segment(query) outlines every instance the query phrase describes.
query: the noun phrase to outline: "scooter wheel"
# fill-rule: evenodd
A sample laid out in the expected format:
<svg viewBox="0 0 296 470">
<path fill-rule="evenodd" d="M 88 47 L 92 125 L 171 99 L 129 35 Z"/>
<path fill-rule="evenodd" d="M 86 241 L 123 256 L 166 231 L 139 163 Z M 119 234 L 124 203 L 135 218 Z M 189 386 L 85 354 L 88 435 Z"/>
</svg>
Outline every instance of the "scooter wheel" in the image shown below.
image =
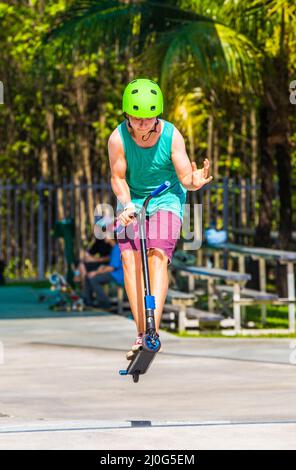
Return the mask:
<svg viewBox="0 0 296 470">
<path fill-rule="evenodd" d="M 133 374 L 133 379 L 134 383 L 137 383 L 139 380 L 139 374 Z"/>
<path fill-rule="evenodd" d="M 158 352 L 161 346 L 160 340 L 158 338 L 154 341 L 152 341 L 152 339 L 150 335 L 147 334 L 143 336 L 142 343 L 143 349 L 145 349 L 147 350 L 155 353 Z"/>
</svg>

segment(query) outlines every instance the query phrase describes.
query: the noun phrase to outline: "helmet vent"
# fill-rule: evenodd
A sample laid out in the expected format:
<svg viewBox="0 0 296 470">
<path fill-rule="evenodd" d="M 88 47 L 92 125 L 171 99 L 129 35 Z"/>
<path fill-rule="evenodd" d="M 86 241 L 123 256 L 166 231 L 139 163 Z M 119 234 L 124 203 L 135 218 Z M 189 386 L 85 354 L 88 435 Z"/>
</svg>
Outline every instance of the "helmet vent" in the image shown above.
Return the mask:
<svg viewBox="0 0 296 470">
<path fill-rule="evenodd" d="M 134 94 L 138 93 L 138 89 L 134 89 L 134 91 L 133 89 L 131 93 Z"/>
<path fill-rule="evenodd" d="M 157 95 L 157 91 L 155 90 L 150 90 L 152 94 L 153 94 Z"/>
<path fill-rule="evenodd" d="M 151 106 L 150 110 L 151 108 L 151 111 L 153 111 L 157 108 L 155 106 Z"/>
<path fill-rule="evenodd" d="M 136 79 L 131 82 L 132 83 L 138 82 L 137 81 L 137 79 Z"/>
<path fill-rule="evenodd" d="M 139 108 L 137 105 L 133 105 L 133 109 L 136 110 L 140 109 Z"/>
</svg>

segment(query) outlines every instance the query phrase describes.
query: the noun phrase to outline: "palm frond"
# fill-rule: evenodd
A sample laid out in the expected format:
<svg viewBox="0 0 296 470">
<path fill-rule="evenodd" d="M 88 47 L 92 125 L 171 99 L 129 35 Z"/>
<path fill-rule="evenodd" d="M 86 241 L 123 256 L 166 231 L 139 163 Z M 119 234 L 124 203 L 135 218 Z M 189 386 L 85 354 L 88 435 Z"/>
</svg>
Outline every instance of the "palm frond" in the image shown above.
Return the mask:
<svg viewBox="0 0 296 470">
<path fill-rule="evenodd" d="M 133 42 L 133 25 L 136 18 L 140 18 L 140 31 L 138 39 L 140 44 L 144 44 L 148 35 L 153 31 L 158 32 L 163 32 L 175 29 L 181 24 L 185 24 L 194 21 L 201 20 L 207 18 L 194 12 L 180 9 L 169 1 L 155 2 L 141 0 L 136 2 L 128 3 L 118 0 L 102 0 L 99 2 L 96 0 L 75 0 L 69 9 L 57 16 L 49 32 L 44 36 L 43 41 L 44 45 L 58 38 L 70 44 L 73 50 L 75 49 L 86 52 L 92 52 L 98 48 L 98 45 L 111 46 L 115 41 L 119 39 L 119 46 L 122 51 L 129 43 Z"/>
<path fill-rule="evenodd" d="M 43 37 L 43 45 L 53 42 L 58 39 L 64 43 L 71 45 L 72 51 L 85 52 L 90 53 L 97 50 L 100 45 L 105 44 L 114 44 L 115 40 L 119 38 L 121 47 L 125 47 L 128 41 L 129 34 L 123 34 L 131 31 L 133 18 L 140 10 L 140 6 L 136 4 L 129 5 L 117 0 L 101 0 L 100 2 L 93 0 L 78 1 L 76 0 L 68 10 L 57 17 L 54 24 L 48 33 Z"/>
<path fill-rule="evenodd" d="M 192 22 L 181 27 L 176 31 L 158 35 L 158 41 L 148 59 L 153 63 L 153 58 L 157 57 L 160 64 L 161 85 L 165 89 L 169 88 L 170 81 L 178 69 L 188 66 L 192 61 L 194 64 L 194 71 L 196 75 L 196 85 L 205 88 L 217 88 L 228 86 L 238 90 L 245 88 L 252 90 L 252 83 L 259 80 L 259 70 L 257 65 L 259 53 L 248 39 L 222 24 L 204 20 Z M 150 66 L 149 60 L 146 67 Z"/>
<path fill-rule="evenodd" d="M 151 71 L 160 72 L 162 85 L 166 87 L 173 72 L 178 66 L 180 70 L 190 62 L 194 64 L 198 84 L 203 86 L 216 87 L 225 82 L 227 77 L 227 84 L 237 88 L 250 87 L 252 83 L 253 65 L 258 60 L 258 52 L 246 38 L 221 22 L 192 11 L 184 10 L 176 6 L 176 1 L 149 1 L 141 0 L 129 3 L 118 0 L 84 0 L 80 1 L 75 0 L 70 8 L 57 18 L 51 30 L 44 38 L 44 43 L 57 40 L 67 44 L 66 50 L 89 52 L 94 52 L 101 46 L 107 49 L 117 43 L 121 51 L 131 46 L 131 55 L 137 55 L 138 63 L 151 67 Z M 137 34 L 133 27 L 136 21 L 138 21 Z"/>
</svg>

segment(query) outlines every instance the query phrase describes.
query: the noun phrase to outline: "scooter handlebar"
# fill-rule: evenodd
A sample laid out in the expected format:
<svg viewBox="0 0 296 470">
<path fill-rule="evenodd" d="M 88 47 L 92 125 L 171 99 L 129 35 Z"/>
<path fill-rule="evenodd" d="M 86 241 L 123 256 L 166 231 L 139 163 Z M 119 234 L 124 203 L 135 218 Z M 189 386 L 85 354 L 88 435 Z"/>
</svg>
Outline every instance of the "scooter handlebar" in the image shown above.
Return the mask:
<svg viewBox="0 0 296 470">
<path fill-rule="evenodd" d="M 151 196 L 153 197 L 159 194 L 170 186 L 170 182 L 168 181 L 166 181 L 163 183 L 157 188 L 153 191 L 152 190 Z"/>
<path fill-rule="evenodd" d="M 153 197 L 159 194 L 170 186 L 171 183 L 169 181 L 165 181 L 165 182 L 161 184 L 161 185 L 151 192 L 150 196 Z M 115 232 L 118 233 L 119 233 L 126 227 L 121 224 L 115 228 Z"/>
</svg>

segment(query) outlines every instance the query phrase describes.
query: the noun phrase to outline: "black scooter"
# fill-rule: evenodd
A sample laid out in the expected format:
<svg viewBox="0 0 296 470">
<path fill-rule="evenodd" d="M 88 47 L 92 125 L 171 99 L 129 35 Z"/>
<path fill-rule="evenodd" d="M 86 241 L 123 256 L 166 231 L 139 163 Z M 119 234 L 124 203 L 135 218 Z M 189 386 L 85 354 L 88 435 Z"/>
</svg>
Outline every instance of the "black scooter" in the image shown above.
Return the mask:
<svg viewBox="0 0 296 470">
<path fill-rule="evenodd" d="M 118 371 L 120 375 L 132 375 L 133 380 L 136 384 L 139 380 L 139 375 L 146 373 L 156 354 L 160 350 L 161 344 L 155 329 L 155 320 L 154 316 L 155 304 L 155 297 L 151 295 L 149 273 L 147 255 L 146 238 L 145 221 L 146 211 L 149 201 L 155 196 L 159 194 L 170 186 L 170 182 L 166 181 L 152 192 L 144 201 L 142 208 L 138 213 L 135 213 L 139 225 L 139 229 L 141 252 L 142 266 L 144 279 L 145 297 L 144 295 L 146 322 L 146 331 L 144 336 L 143 334 L 142 344 L 135 354 L 135 356 L 131 361 L 127 369 Z M 121 226 L 117 227 L 117 232 L 121 231 L 124 227 Z"/>
</svg>

